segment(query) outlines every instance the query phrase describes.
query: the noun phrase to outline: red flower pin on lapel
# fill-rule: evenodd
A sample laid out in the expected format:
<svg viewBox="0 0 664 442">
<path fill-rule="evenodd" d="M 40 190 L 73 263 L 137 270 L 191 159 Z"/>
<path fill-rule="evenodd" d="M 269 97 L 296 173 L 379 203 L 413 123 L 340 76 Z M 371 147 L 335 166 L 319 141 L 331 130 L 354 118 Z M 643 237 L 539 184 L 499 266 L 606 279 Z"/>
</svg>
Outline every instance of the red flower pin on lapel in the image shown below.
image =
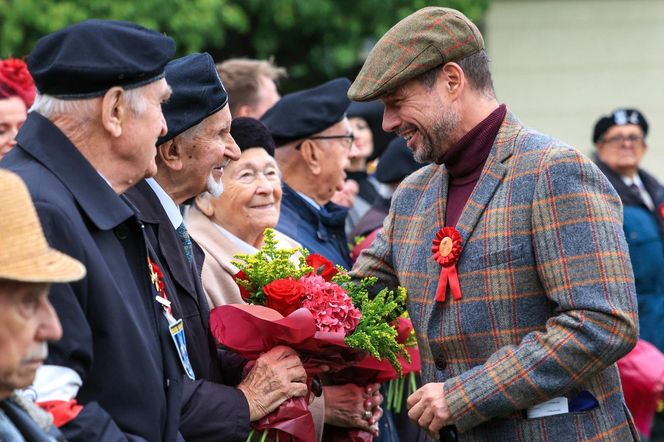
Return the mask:
<svg viewBox="0 0 664 442">
<path fill-rule="evenodd" d="M 462 250 L 462 239 L 459 232 L 453 227 L 445 227 L 440 229 L 432 243 L 433 259 L 442 266 L 438 285 L 435 297 L 436 301 L 443 302 L 445 301 L 448 282 L 454 299 L 458 301 L 462 297 L 456 265 Z"/>
</svg>

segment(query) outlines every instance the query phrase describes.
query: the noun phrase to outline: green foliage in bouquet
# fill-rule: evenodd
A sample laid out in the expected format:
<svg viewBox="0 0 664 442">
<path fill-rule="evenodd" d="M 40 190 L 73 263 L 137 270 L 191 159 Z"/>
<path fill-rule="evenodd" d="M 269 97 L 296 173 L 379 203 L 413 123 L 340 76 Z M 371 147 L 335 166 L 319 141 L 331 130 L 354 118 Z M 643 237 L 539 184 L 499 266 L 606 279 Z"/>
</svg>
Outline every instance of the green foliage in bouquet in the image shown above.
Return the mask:
<svg viewBox="0 0 664 442">
<path fill-rule="evenodd" d="M 369 290 L 376 282 L 378 278 L 372 277 L 365 278 L 359 281 L 352 281 L 348 273 L 341 273 L 334 277 L 333 281 L 345 290 L 352 300 L 354 305 L 361 310 L 362 316 L 357 328 L 344 340 L 348 346 L 366 351 L 378 359 L 387 358 L 396 371 L 401 376 L 402 372 L 398 357 L 400 355 L 410 362 L 410 357 L 403 344 L 397 342 L 397 331 L 392 325 L 405 310 L 407 292 L 405 288 L 400 287 L 395 291 L 384 288 L 373 299 L 369 295 Z"/>
<path fill-rule="evenodd" d="M 264 245 L 254 254 L 239 254 L 235 255 L 236 260 L 231 262 L 246 275 L 247 279 L 236 278 L 236 282 L 247 290 L 251 295 L 248 302 L 265 306 L 265 297 L 262 288 L 272 281 L 290 277 L 297 279 L 314 270 L 305 263 L 306 253 L 303 249 L 279 249 L 274 229 L 268 228 L 264 232 Z M 301 254 L 299 265 L 293 262 L 290 258 L 299 251 Z"/>
</svg>

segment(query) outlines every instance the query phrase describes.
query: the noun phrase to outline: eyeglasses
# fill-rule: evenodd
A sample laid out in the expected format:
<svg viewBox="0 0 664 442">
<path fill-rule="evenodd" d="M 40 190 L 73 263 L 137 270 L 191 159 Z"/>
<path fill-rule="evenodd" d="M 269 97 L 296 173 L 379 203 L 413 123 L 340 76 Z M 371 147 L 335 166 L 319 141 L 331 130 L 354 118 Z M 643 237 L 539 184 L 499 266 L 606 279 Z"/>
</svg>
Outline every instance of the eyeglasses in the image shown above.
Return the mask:
<svg viewBox="0 0 664 442">
<path fill-rule="evenodd" d="M 639 135 L 632 134 L 627 136 L 620 135 L 612 136 L 614 137 L 603 139 L 603 143 L 607 144 L 618 145 L 622 145 L 627 141 L 633 144 L 640 144 L 644 141 L 644 137 Z"/>
<path fill-rule="evenodd" d="M 318 136 L 312 136 L 307 138 L 312 139 L 329 140 L 336 139 L 340 139 L 344 140 L 344 148 L 349 151 L 353 144 L 355 138 L 353 134 L 349 134 L 340 135 Z M 297 147 L 299 148 L 299 144 Z"/>
</svg>

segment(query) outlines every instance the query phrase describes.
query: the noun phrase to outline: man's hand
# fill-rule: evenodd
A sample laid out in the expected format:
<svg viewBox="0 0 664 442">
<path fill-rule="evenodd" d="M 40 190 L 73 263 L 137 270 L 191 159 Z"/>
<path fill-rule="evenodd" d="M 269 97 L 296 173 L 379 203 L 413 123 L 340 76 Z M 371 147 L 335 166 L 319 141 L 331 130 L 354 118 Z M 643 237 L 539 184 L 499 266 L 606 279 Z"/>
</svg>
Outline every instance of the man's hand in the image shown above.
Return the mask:
<svg viewBox="0 0 664 442">
<path fill-rule="evenodd" d="M 346 428 L 358 428 L 370 432 L 375 436 L 378 436 L 378 429 L 377 422 L 382 417 L 383 411 L 380 405 L 383 401 L 383 396 L 379 393 L 380 384 L 371 384 L 366 387 L 362 387 L 352 384 L 337 386 L 324 386 L 323 391 L 325 402 L 325 423 Z"/>
<path fill-rule="evenodd" d="M 409 418 L 419 426 L 428 432 L 430 437 L 438 440 L 438 434 L 441 428 L 452 423 L 449 409 L 444 394 L 444 383 L 428 383 L 420 388 L 414 393 L 408 397 L 407 402 L 409 410 L 408 414 Z"/>
<path fill-rule="evenodd" d="M 289 347 L 277 346 L 259 357 L 251 369 L 238 387 L 244 394 L 249 404 L 250 418 L 252 422 L 260 419 L 274 410 L 285 401 L 291 398 L 304 396 L 307 392 L 306 379 L 306 373 L 296 352 Z"/>
</svg>

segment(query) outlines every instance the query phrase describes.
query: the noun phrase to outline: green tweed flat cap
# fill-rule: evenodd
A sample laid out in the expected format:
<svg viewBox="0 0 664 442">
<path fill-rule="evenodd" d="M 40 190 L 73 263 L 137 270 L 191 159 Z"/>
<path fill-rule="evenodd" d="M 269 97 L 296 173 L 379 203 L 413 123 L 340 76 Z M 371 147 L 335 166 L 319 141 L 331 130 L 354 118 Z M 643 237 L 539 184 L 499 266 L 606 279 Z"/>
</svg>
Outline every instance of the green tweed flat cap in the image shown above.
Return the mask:
<svg viewBox="0 0 664 442">
<path fill-rule="evenodd" d="M 465 16 L 457 10 L 439 7 L 425 7 L 403 19 L 389 30 L 377 43 L 369 54 L 360 72 L 348 91 L 348 97 L 355 101 L 369 101 L 381 96 L 409 80 L 435 67 L 451 61 L 458 61 L 485 48 L 483 38 L 476 26 Z"/>
</svg>

